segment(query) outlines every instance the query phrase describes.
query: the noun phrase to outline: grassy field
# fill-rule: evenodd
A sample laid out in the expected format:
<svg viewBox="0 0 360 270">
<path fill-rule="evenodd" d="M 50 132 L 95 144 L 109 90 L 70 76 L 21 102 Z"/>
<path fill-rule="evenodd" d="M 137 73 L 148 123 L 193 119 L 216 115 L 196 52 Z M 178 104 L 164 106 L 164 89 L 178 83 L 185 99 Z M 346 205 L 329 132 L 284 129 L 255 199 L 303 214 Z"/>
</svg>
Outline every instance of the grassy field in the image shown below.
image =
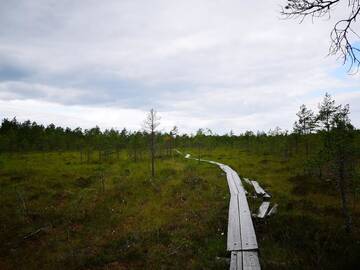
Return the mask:
<svg viewBox="0 0 360 270">
<path fill-rule="evenodd" d="M 229 196 L 224 174 L 216 166 L 187 160 L 179 156 L 157 159 L 157 177 L 151 181 L 149 164 L 147 160 L 131 162 L 124 151 L 119 159 L 114 158 L 99 163 L 95 155 L 90 163 L 81 162 L 79 153 L 61 153 L 1 154 L 0 162 L 0 269 L 224 269 L 229 268 L 223 258 L 229 256 L 226 251 L 227 212 Z M 344 232 L 338 198 L 335 187 L 303 177 L 299 159 L 286 161 L 274 156 L 256 155 L 238 150 L 220 149 L 205 152 L 203 157 L 226 163 L 238 171 L 239 175 L 256 179 L 273 195 L 271 201 L 279 204 L 279 212 L 271 218 L 261 221 L 255 221 L 263 269 L 356 269 L 360 255 L 359 218 L 359 208 L 353 205 L 355 232 L 350 237 Z M 254 210 L 260 201 L 249 199 L 250 205 Z M 194 153 L 191 148 L 184 151 Z"/>
</svg>

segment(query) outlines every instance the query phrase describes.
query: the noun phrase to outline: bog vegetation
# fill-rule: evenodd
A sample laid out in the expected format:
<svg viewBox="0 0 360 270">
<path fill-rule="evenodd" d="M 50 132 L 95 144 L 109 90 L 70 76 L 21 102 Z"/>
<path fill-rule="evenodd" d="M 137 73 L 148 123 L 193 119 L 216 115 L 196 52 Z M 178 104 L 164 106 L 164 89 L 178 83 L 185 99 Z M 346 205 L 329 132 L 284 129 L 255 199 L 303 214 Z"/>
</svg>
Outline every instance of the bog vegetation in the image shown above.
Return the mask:
<svg viewBox="0 0 360 270">
<path fill-rule="evenodd" d="M 268 132 L 217 135 L 206 129 L 199 129 L 195 135 L 180 134 L 176 126 L 170 132 L 157 132 L 158 119 L 154 110 L 149 113 L 144 131 L 112 130 L 102 131 L 97 127 L 88 130 L 64 128 L 50 125 L 46 127 L 29 121 L 3 120 L 0 130 L 0 269 L 150 269 L 227 269 L 226 246 L 227 212 L 229 196 L 226 180 L 217 167 L 192 160 L 186 160 L 173 150 L 178 149 L 193 156 L 219 161 L 233 167 L 241 176 L 258 180 L 272 196 L 272 201 L 279 203 L 279 212 L 266 220 L 254 220 L 260 249 L 260 257 L 263 269 L 357 269 L 360 246 L 359 217 L 359 157 L 360 133 L 350 122 L 348 106 L 337 105 L 330 95 L 326 95 L 315 113 L 302 104 L 293 131 L 289 132 L 277 128 Z M 259 204 L 249 197 L 250 207 L 255 211 Z"/>
</svg>

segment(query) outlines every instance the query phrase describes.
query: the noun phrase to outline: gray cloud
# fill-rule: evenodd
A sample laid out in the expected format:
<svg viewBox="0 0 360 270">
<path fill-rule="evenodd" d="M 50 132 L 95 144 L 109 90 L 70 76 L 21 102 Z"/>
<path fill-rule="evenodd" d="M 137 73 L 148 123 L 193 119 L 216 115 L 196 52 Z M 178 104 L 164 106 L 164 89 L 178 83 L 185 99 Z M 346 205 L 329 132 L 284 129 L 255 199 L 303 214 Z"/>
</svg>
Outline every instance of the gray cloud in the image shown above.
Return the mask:
<svg viewBox="0 0 360 270">
<path fill-rule="evenodd" d="M 121 108 L 143 112 L 154 106 L 164 114 L 163 118 L 169 118 L 169 125 L 180 123 L 188 130 L 205 125 L 220 130 L 266 129 L 278 125 L 290 127 L 300 103 L 313 103 L 314 96 L 319 100 L 326 90 L 354 108 L 360 105 L 359 92 L 352 90 L 359 86 L 359 76 L 341 78 L 333 73 L 341 63 L 334 58 L 326 57 L 329 41 L 328 36 L 332 21 L 304 22 L 301 26 L 295 21 L 279 21 L 279 1 L 217 1 L 213 0 L 191 1 L 159 0 L 150 2 L 141 0 L 100 2 L 96 1 L 17 1 L 4 2 L 0 11 L 0 100 L 12 101 L 21 100 L 25 103 L 30 99 L 47 104 L 60 104 L 62 108 L 82 107 L 84 112 L 91 108 Z M 354 123 L 359 124 L 360 113 L 356 110 L 353 115 Z M 339 95 L 339 89 L 343 89 L 349 95 Z M 31 108 L 27 117 L 32 116 Z"/>
</svg>

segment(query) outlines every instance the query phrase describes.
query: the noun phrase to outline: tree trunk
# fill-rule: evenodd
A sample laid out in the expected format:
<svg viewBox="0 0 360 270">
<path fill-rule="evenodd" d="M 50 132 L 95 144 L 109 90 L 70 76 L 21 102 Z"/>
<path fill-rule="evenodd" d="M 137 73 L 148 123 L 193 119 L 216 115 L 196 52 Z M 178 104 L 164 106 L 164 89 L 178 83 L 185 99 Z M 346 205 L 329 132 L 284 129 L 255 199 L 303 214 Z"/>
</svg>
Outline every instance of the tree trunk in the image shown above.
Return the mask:
<svg viewBox="0 0 360 270">
<path fill-rule="evenodd" d="M 151 134 L 151 169 L 152 177 L 154 178 L 155 173 L 154 164 L 155 155 L 154 151 L 155 153 L 154 144 L 154 131 L 152 131 Z"/>
</svg>

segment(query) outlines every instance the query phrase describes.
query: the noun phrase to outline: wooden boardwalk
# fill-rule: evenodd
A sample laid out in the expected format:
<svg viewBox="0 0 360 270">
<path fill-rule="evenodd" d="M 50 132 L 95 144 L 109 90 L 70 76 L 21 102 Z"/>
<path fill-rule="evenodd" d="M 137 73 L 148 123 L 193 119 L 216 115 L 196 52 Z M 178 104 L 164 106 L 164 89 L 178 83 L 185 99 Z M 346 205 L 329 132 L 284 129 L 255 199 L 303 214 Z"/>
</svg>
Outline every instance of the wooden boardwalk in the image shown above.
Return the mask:
<svg viewBox="0 0 360 270">
<path fill-rule="evenodd" d="M 217 165 L 225 172 L 230 194 L 228 221 L 227 246 L 227 250 L 231 252 L 230 269 L 233 270 L 261 270 L 258 254 L 258 245 L 250 211 L 246 196 L 246 192 L 238 175 L 232 168 L 224 164 L 208 160 L 200 159 L 200 161 L 207 162 Z M 191 158 L 188 153 L 185 158 L 197 160 L 196 158 Z"/>
</svg>

